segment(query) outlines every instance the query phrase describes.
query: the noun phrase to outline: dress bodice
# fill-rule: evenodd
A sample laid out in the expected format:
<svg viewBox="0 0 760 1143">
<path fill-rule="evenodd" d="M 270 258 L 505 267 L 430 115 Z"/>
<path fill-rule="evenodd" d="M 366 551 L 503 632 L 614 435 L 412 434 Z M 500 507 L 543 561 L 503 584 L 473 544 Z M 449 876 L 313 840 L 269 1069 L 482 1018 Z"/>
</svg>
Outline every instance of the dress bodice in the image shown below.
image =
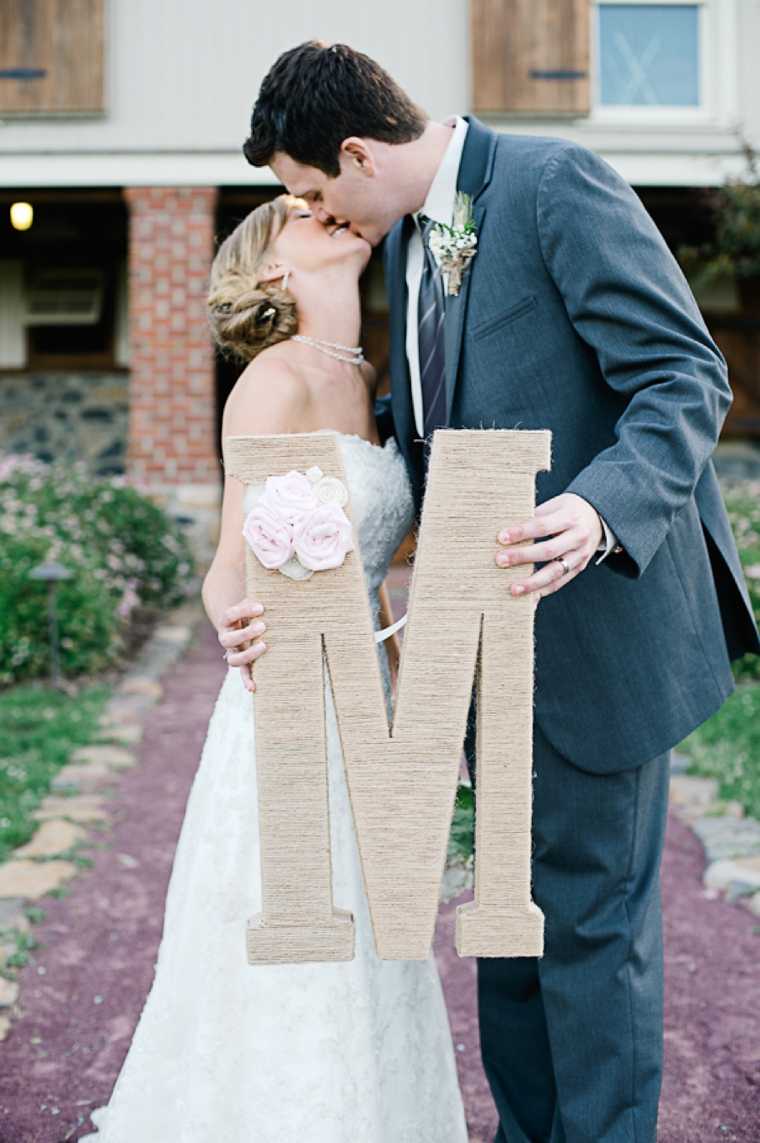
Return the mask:
<svg viewBox="0 0 760 1143">
<path fill-rule="evenodd" d="M 350 501 L 368 589 L 372 601 L 382 583 L 391 560 L 412 525 L 414 517 L 414 504 L 412 491 L 405 464 L 394 439 L 390 438 L 382 448 L 358 436 L 341 434 L 340 445 L 349 489 Z"/>
</svg>

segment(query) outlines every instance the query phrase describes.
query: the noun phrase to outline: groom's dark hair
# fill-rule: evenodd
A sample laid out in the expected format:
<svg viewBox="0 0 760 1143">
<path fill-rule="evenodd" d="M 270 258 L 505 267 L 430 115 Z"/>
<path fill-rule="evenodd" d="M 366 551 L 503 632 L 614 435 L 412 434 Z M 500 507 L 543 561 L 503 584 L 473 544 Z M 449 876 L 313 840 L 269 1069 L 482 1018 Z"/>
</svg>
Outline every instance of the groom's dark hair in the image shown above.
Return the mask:
<svg viewBox="0 0 760 1143">
<path fill-rule="evenodd" d="M 354 136 L 395 144 L 412 141 L 422 135 L 428 118 L 377 63 L 346 45 L 309 41 L 282 54 L 264 79 L 252 114 L 251 133 L 243 148 L 245 156 L 250 164 L 257 167 L 267 165 L 276 152 L 284 153 L 299 164 L 317 168 L 333 179 L 340 174 L 339 149 L 346 138 Z"/>
</svg>

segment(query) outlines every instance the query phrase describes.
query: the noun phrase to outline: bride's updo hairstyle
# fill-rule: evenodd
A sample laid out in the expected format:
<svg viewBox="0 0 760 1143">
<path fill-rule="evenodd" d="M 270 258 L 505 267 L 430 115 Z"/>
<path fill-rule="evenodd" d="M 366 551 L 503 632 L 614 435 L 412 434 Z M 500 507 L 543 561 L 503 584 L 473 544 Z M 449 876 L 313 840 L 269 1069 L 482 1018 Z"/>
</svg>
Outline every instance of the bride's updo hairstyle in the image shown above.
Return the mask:
<svg viewBox="0 0 760 1143">
<path fill-rule="evenodd" d="M 291 211 L 301 201 L 290 195 L 282 195 L 252 211 L 222 243 L 212 264 L 207 309 L 212 334 L 217 345 L 224 354 L 249 362 L 267 347 L 288 339 L 298 331 L 298 317 L 295 299 L 289 291 L 282 289 L 281 280 L 275 282 L 259 281 L 258 272 L 279 232 L 285 224 Z"/>
</svg>

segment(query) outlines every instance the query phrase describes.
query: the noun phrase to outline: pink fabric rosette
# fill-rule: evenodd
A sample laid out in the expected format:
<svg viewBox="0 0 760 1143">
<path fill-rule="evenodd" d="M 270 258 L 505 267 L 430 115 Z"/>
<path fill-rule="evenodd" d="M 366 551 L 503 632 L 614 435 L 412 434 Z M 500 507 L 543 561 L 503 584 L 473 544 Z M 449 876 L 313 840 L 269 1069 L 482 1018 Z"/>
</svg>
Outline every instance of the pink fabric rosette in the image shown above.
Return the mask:
<svg viewBox="0 0 760 1143">
<path fill-rule="evenodd" d="M 279 512 L 271 507 L 264 493 L 256 505 L 248 515 L 243 528 L 243 535 L 253 551 L 265 568 L 272 570 L 280 569 L 294 554 L 293 527 L 283 519 Z"/>
<path fill-rule="evenodd" d="M 271 509 L 275 511 L 282 521 L 296 528 L 300 526 L 306 514 L 316 507 L 319 502 L 311 481 L 304 475 L 294 470 L 283 476 L 271 476 L 266 480 L 265 489 L 262 499 L 266 499 Z"/>
<path fill-rule="evenodd" d="M 304 520 L 295 535 L 294 546 L 295 555 L 303 566 L 313 571 L 322 571 L 337 568 L 343 564 L 346 554 L 354 549 L 351 524 L 342 508 L 336 502 L 317 506 Z"/>
</svg>

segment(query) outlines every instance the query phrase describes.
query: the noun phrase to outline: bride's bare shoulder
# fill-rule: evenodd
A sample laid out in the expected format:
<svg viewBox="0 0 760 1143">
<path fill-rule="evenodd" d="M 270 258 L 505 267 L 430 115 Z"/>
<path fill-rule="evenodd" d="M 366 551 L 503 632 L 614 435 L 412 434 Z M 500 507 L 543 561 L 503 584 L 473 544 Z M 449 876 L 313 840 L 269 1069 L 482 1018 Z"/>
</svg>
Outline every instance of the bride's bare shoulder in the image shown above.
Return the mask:
<svg viewBox="0 0 760 1143">
<path fill-rule="evenodd" d="M 278 352 L 279 346 L 274 346 L 261 352 L 245 369 L 236 383 L 228 399 L 224 416 L 226 432 L 236 435 L 253 435 L 296 431 L 293 426 L 300 418 L 309 396 L 308 387 L 300 371 L 291 364 L 286 353 Z"/>
</svg>

